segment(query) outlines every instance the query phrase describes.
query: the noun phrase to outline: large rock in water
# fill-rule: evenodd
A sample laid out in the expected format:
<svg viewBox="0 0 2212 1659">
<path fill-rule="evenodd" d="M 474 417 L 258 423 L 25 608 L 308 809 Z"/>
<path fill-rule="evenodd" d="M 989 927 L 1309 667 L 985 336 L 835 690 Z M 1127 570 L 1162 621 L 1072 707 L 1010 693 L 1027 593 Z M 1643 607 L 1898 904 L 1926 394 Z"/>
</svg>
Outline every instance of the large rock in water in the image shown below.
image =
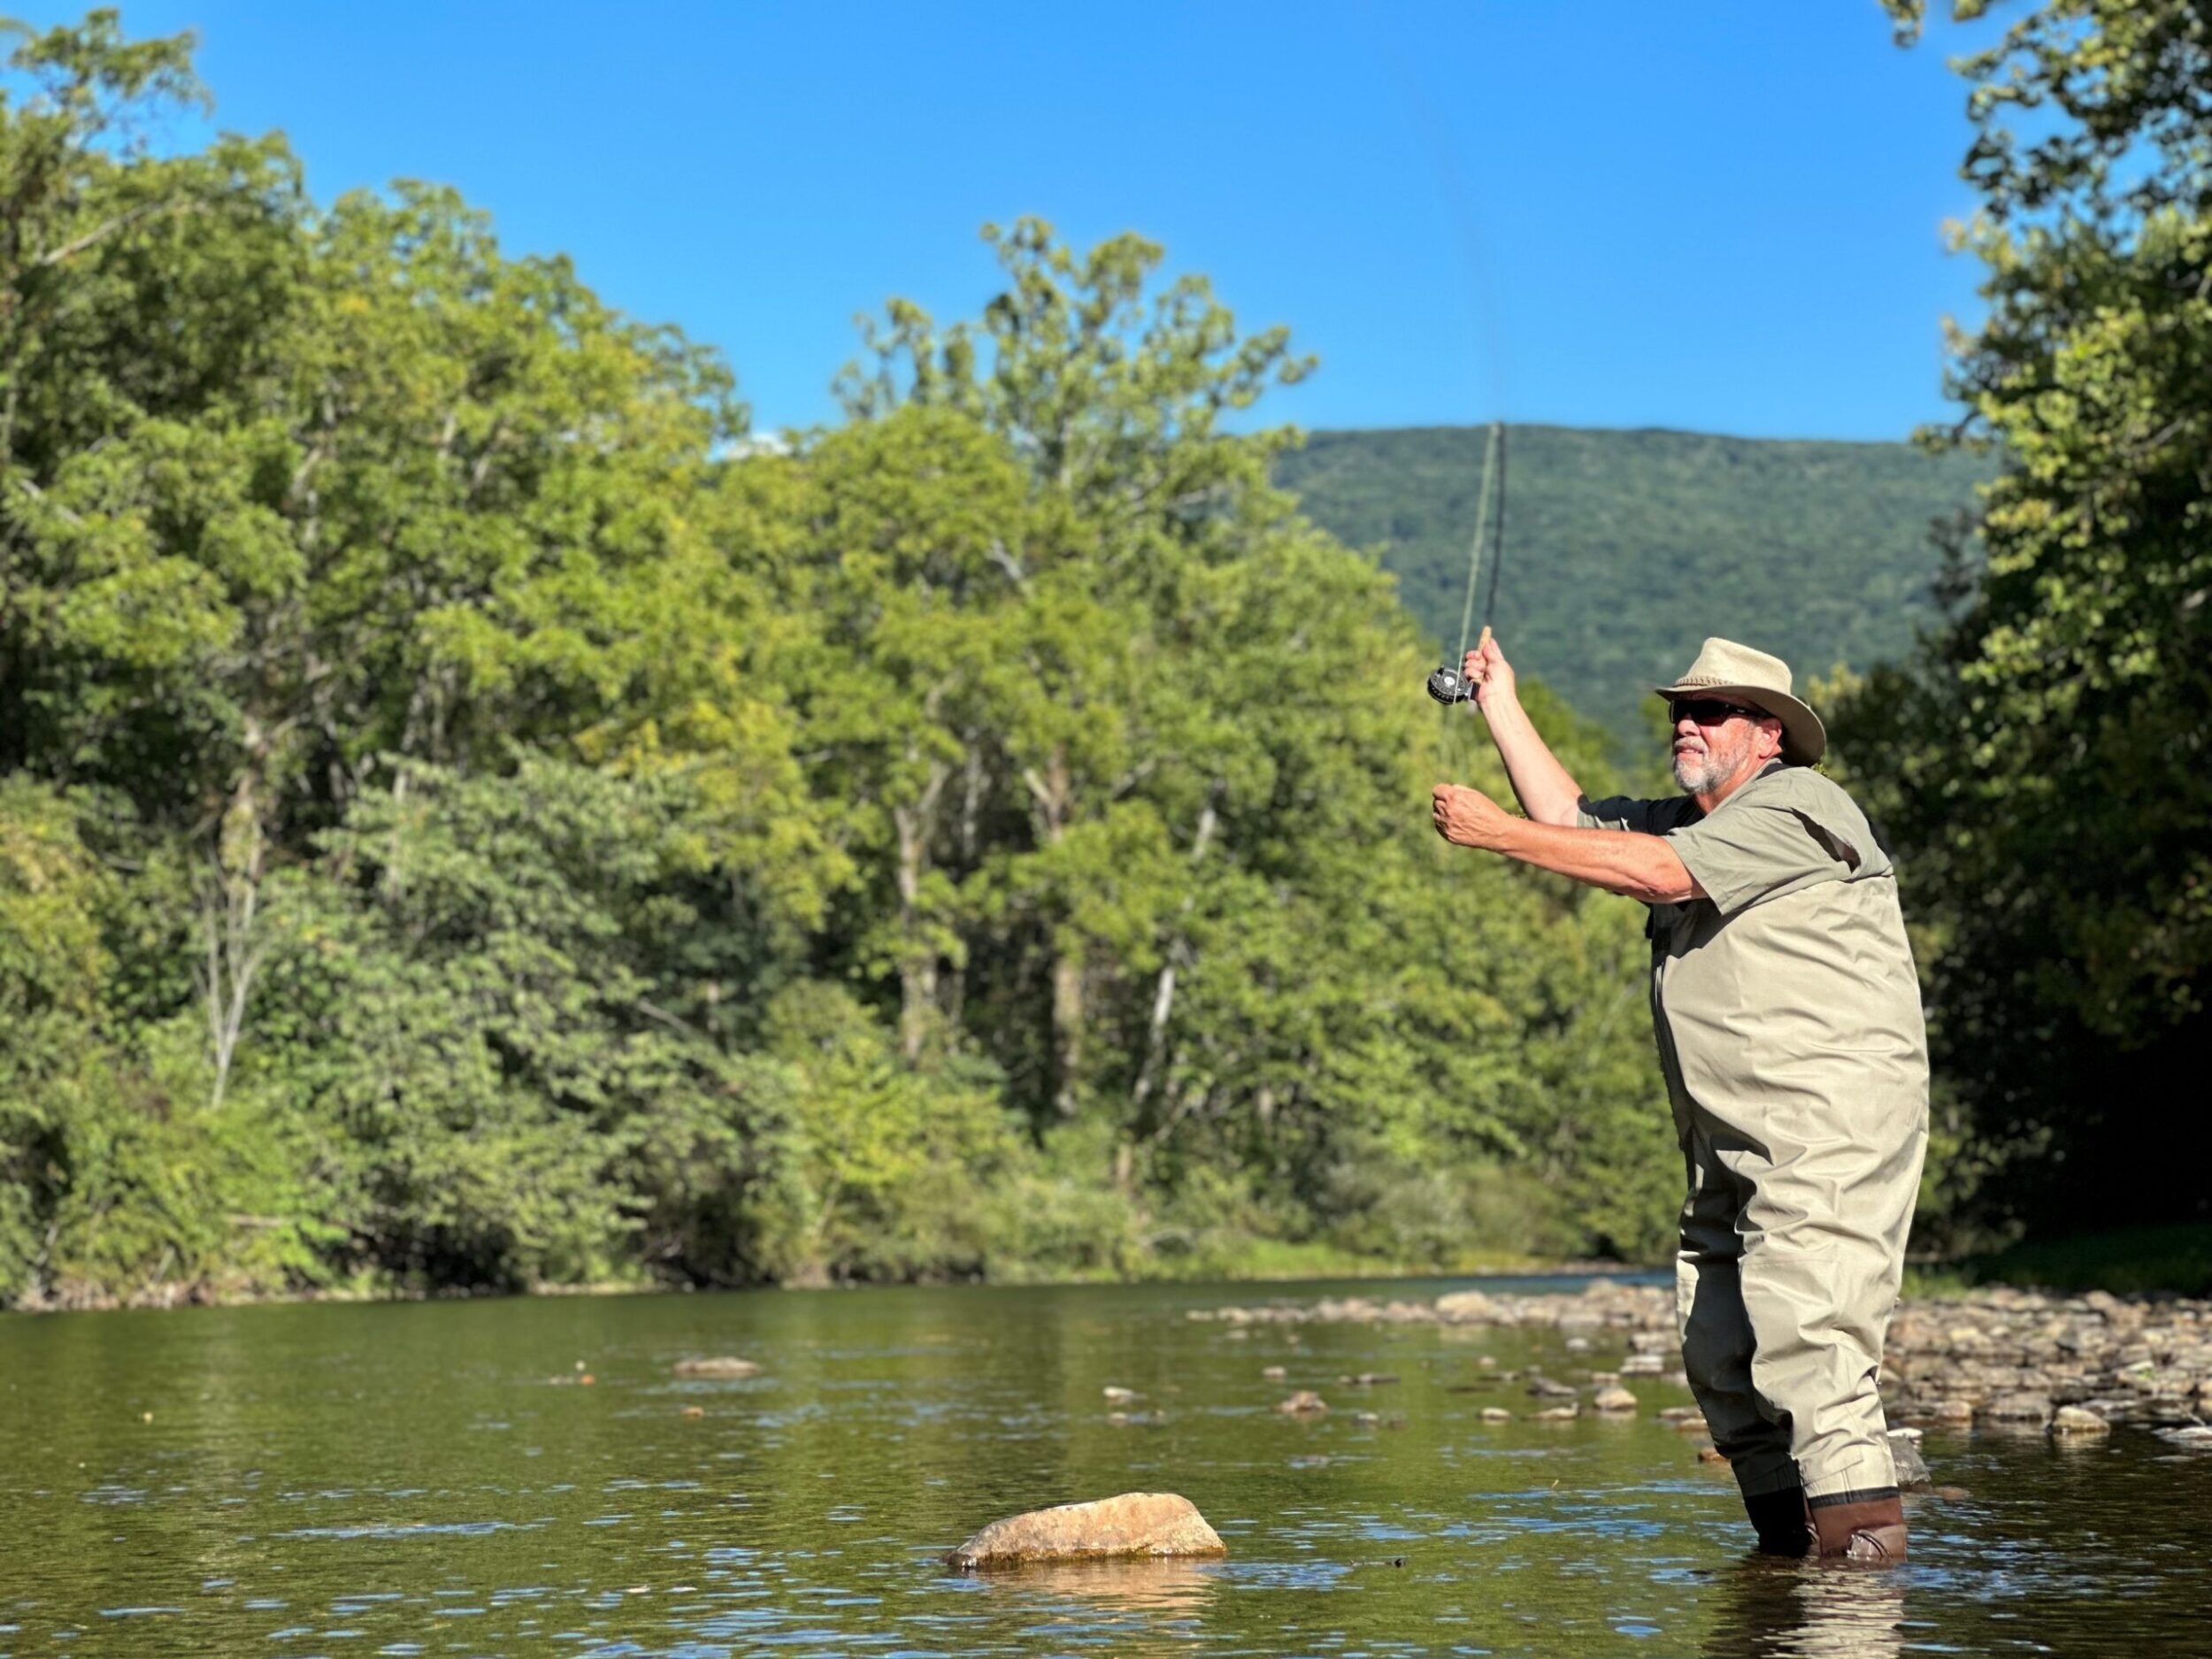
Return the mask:
<svg viewBox="0 0 2212 1659">
<path fill-rule="evenodd" d="M 987 1525 L 947 1556 L 948 1564 L 964 1571 L 1034 1562 L 1139 1557 L 1217 1557 L 1226 1554 L 1223 1541 L 1189 1501 L 1174 1494 L 1132 1493 L 1102 1500 L 1065 1504 L 1002 1519 Z"/>
</svg>

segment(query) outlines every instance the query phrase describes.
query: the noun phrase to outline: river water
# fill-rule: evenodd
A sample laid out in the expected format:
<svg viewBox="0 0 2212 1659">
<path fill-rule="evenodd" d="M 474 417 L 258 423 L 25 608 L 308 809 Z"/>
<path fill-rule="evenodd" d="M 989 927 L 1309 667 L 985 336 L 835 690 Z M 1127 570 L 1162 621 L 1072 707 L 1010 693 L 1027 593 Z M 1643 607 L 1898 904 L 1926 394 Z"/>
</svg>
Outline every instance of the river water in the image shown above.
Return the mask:
<svg viewBox="0 0 2212 1659">
<path fill-rule="evenodd" d="M 2031 1439 L 1929 1435 L 1925 1451 L 1946 1493 L 1914 1501 L 1911 1564 L 1893 1573 L 1825 1570 L 1752 1559 L 1730 1480 L 1650 1413 L 1686 1396 L 1658 1380 L 1632 1379 L 1646 1409 L 1633 1420 L 1526 1421 L 1538 1402 L 1495 1375 L 1537 1360 L 1556 1377 L 1618 1360 L 1618 1349 L 1568 1356 L 1556 1332 L 1267 1325 L 1239 1337 L 1187 1310 L 1322 1293 L 1324 1286 L 898 1290 L 125 1312 L 0 1320 L 0 1655 L 1661 1655 L 2212 1654 L 2212 1455 L 2175 1451 L 2139 1430 L 2079 1449 Z M 1163 1488 L 1192 1497 L 1228 1542 L 1227 1560 L 960 1578 L 936 1557 L 989 1518 L 1050 1502 Z M 733 1383 L 675 1379 L 677 1358 L 722 1353 L 758 1360 L 761 1375 Z M 1335 1409 L 1308 1422 L 1271 1409 L 1293 1387 L 1316 1387 Z M 1116 1424 L 1101 1395 L 1109 1384 L 1141 1393 Z M 1363 1388 L 1337 1379 L 1364 1371 L 1401 1379 Z M 1389 1293 L 1432 1295 L 1465 1281 L 1432 1281 Z M 1517 1421 L 1485 1425 L 1483 1406 L 1508 1406 Z"/>
</svg>

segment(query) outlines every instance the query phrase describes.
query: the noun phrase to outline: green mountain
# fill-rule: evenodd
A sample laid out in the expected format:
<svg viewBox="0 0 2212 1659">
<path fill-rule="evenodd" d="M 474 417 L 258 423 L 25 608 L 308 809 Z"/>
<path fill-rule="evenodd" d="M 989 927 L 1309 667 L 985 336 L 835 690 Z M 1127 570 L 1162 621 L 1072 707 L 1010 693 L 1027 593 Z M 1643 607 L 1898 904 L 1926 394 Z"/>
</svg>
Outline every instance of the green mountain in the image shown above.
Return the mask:
<svg viewBox="0 0 2212 1659">
<path fill-rule="evenodd" d="M 1985 457 L 1929 455 L 1905 443 L 1753 440 L 1658 430 L 1591 430 L 1532 426 L 1509 428 L 1504 556 L 1494 625 L 1511 659 L 1632 744 L 1647 733 L 1647 687 L 1680 672 L 1709 634 L 1734 638 L 1784 656 L 1801 679 L 1899 657 L 1936 614 L 1929 587 L 1940 562 L 1930 525 L 1968 506 L 1994 464 Z M 1482 477 L 1486 427 L 1317 432 L 1279 464 L 1277 481 L 1301 496 L 1306 514 L 1350 545 L 1375 551 L 1399 580 L 1402 599 L 1446 650 L 1456 642 Z M 1476 626 L 1491 584 L 1486 550 Z"/>
</svg>

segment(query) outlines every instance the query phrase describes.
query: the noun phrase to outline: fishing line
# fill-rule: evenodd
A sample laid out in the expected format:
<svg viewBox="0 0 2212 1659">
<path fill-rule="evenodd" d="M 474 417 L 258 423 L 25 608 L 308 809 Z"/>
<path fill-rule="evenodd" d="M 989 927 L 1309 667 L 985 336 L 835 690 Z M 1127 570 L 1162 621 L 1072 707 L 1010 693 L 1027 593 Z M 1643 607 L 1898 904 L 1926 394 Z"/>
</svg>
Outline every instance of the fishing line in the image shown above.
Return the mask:
<svg viewBox="0 0 2212 1659">
<path fill-rule="evenodd" d="M 1455 144 L 1428 96 L 1416 63 L 1402 51 L 1374 7 L 1364 3 L 1353 7 L 1376 50 L 1395 100 L 1432 171 L 1439 199 L 1461 246 L 1461 269 L 1471 309 L 1478 378 L 1487 382 L 1494 409 L 1505 406 L 1505 351 L 1501 328 L 1502 308 L 1492 296 L 1479 235 Z M 1428 679 L 1429 694 L 1445 705 L 1472 699 L 1472 687 L 1464 681 L 1463 664 L 1473 626 L 1486 538 L 1493 568 L 1482 618 L 1485 640 L 1494 624 L 1504 543 L 1506 442 L 1503 419 L 1490 422 L 1469 563 L 1457 653 Z"/>
<path fill-rule="evenodd" d="M 1502 443 L 1502 423 L 1493 421 L 1489 430 L 1479 497 L 1474 534 L 1471 539 L 1469 567 L 1458 647 L 1451 663 L 1455 666 L 1463 663 L 1472 624 L 1485 538 L 1491 515 L 1494 478 L 1499 464 Z M 1494 576 L 1491 608 L 1494 607 L 1495 581 Z M 1486 632 L 1492 620 L 1491 615 L 1485 614 Z"/>
</svg>

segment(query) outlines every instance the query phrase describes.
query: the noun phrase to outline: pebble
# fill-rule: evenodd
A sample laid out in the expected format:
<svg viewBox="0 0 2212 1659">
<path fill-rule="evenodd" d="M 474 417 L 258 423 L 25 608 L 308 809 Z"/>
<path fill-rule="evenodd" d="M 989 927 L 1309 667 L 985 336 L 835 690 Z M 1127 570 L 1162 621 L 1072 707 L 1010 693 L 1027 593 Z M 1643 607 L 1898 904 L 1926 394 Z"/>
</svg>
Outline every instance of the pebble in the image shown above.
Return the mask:
<svg viewBox="0 0 2212 1659">
<path fill-rule="evenodd" d="M 1268 1380 L 1280 1380 L 1286 1377 L 1286 1368 L 1279 1364 L 1265 1366 L 1261 1372 L 1262 1379 Z"/>
<path fill-rule="evenodd" d="M 1274 1408 L 1276 1413 L 1294 1416 L 1315 1416 L 1325 1414 L 1330 1409 L 1323 1398 L 1312 1390 L 1300 1390 L 1294 1392 L 1277 1404 Z"/>
<path fill-rule="evenodd" d="M 1624 1387 L 1616 1386 L 1599 1392 L 1594 1402 L 1594 1408 L 1599 1413 L 1610 1415 L 1629 1414 L 1637 1411 L 1640 1403 L 1634 1394 Z"/>
<path fill-rule="evenodd" d="M 1490 1406 L 1482 1409 L 1480 1415 L 1482 1420 L 1486 1422 L 1502 1422 L 1512 1420 L 1512 1411 L 1502 1407 Z"/>
<path fill-rule="evenodd" d="M 1108 1385 L 1102 1389 L 1102 1399 L 1110 1405 L 1125 1405 L 1133 1402 L 1140 1397 L 1137 1392 L 1125 1386 Z"/>
</svg>

